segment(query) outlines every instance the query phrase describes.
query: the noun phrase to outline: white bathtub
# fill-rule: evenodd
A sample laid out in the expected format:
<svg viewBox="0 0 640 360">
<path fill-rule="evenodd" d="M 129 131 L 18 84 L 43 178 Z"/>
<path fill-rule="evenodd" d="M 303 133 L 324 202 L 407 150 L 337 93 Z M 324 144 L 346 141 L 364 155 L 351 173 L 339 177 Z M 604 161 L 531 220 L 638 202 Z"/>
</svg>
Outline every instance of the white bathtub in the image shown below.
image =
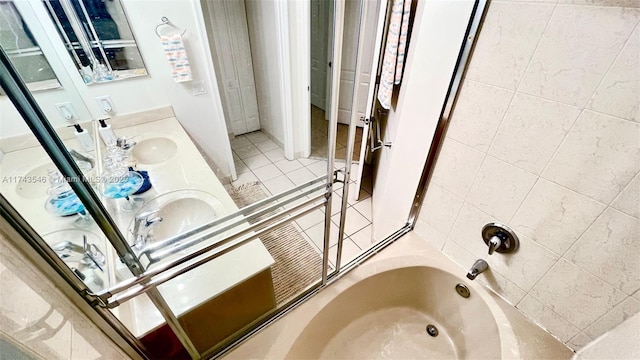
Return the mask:
<svg viewBox="0 0 640 360">
<path fill-rule="evenodd" d="M 352 271 L 266 330 L 266 334 L 258 342 L 271 342 L 266 353 L 255 348 L 250 357 L 301 359 L 520 359 L 518 344 L 509 322 L 497 303 L 480 285 L 464 278 L 464 271 L 435 251 L 416 251 L 409 255 L 389 253 L 385 251 Z M 462 298 L 454 288 L 459 283 L 467 284 L 471 294 L 469 298 Z M 436 338 L 427 334 L 426 328 L 430 323 L 440 331 Z M 229 357 L 234 358 L 243 354 L 239 352 Z"/>
</svg>

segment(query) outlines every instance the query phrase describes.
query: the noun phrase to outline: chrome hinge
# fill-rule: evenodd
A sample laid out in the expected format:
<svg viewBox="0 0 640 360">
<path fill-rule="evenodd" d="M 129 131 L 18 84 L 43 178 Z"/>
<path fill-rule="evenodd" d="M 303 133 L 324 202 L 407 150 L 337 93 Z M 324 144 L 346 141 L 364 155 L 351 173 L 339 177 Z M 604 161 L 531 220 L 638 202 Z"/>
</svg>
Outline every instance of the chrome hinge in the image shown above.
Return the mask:
<svg viewBox="0 0 640 360">
<path fill-rule="evenodd" d="M 83 289 L 80 293 L 81 296 L 93 307 L 99 306 L 100 307 L 104 308 L 108 308 L 108 301 L 107 301 L 101 297 L 93 293 L 87 289 Z"/>
</svg>

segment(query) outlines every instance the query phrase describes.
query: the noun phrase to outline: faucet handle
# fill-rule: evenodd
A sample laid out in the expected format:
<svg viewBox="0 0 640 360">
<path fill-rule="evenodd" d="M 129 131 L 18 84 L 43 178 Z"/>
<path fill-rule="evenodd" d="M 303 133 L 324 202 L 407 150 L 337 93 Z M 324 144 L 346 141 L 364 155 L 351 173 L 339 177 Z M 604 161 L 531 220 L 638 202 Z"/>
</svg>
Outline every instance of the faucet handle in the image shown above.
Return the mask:
<svg viewBox="0 0 640 360">
<path fill-rule="evenodd" d="M 133 141 L 131 137 L 120 137 L 116 139 L 116 146 L 122 149 L 127 150 L 131 148 L 137 144 L 135 141 Z"/>
<path fill-rule="evenodd" d="M 135 216 L 135 220 L 136 222 L 144 220 L 146 221 L 150 217 L 157 214 L 158 213 L 160 209 L 154 209 L 150 210 L 142 212 Z"/>
<path fill-rule="evenodd" d="M 482 236 L 484 241 L 489 248 L 489 256 L 495 252 L 504 253 L 511 253 L 516 251 L 519 246 L 519 240 L 514 231 L 505 225 L 498 223 L 489 223 L 484 226 L 482 230 Z"/>
<path fill-rule="evenodd" d="M 491 255 L 498 249 L 501 247 L 503 240 L 498 236 L 494 236 L 489 240 L 488 245 L 488 254 Z"/>
</svg>

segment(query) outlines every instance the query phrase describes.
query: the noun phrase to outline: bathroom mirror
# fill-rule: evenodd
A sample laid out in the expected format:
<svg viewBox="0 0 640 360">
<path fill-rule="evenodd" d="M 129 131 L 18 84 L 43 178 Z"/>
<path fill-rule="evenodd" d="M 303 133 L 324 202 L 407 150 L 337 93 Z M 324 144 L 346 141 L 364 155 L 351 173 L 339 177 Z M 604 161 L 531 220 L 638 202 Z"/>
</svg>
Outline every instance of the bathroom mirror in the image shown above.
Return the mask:
<svg viewBox="0 0 640 360">
<path fill-rule="evenodd" d="M 85 84 L 101 83 L 147 75 L 143 60 L 122 5 L 119 0 L 42 0 L 45 5 L 48 14 L 55 24 L 59 35 Z"/>
<path fill-rule="evenodd" d="M 55 73 L 22 15 L 15 5 L 13 1 L 0 1 L 0 44 L 12 59 L 20 61 L 14 61 L 19 72 L 31 91 L 36 91 L 54 89 L 61 87 Z"/>
</svg>

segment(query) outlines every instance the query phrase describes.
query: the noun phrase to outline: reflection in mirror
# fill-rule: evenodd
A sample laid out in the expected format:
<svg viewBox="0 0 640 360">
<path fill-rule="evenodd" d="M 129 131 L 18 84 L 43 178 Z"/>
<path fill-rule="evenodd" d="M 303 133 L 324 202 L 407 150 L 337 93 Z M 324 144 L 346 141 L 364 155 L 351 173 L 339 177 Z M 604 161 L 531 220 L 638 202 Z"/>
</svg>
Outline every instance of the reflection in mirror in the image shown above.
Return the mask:
<svg viewBox="0 0 640 360">
<path fill-rule="evenodd" d="M 69 184 L 69 179 L 64 178 L 44 149 L 40 145 L 33 134 L 28 133 L 9 137 L 2 137 L 0 144 L 0 193 L 28 222 L 40 235 L 53 251 L 91 291 L 99 292 L 113 285 L 113 274 L 109 264 L 114 261 L 112 248 L 93 219 L 89 215 L 84 204 L 80 200 Z M 75 127 L 58 127 L 56 131 L 66 149 L 82 172 L 83 176 L 93 184 L 98 184 L 97 158 L 93 139 L 92 123 L 77 123 L 82 130 L 79 134 Z M 6 114 L 17 114 L 13 121 L 22 121 L 12 103 L 7 101 L 1 105 L 13 111 L 6 110 Z M 8 125 L 7 119 L 2 119 L 3 126 Z"/>
<path fill-rule="evenodd" d="M 0 45 L 14 62 L 15 66 L 30 90 L 34 91 L 52 89 L 61 87 L 52 68 L 44 55 L 32 33 L 18 10 L 13 1 L 0 1 Z M 19 57 L 20 61 L 16 61 Z"/>
<path fill-rule="evenodd" d="M 116 0 L 43 0 L 50 16 L 56 25 L 59 34 L 74 61 L 78 70 L 85 84 L 106 82 L 138 76 L 142 76 L 147 74 L 142 58 L 120 1 Z"/>
<path fill-rule="evenodd" d="M 109 112 L 110 119 L 81 125 L 86 129 L 96 128 L 96 150 L 89 154 L 95 161 L 96 181 L 93 187 L 131 248 L 133 258 L 139 259 L 148 275 L 161 270 L 160 278 L 171 279 L 157 286 L 173 313 L 177 315 L 200 353 L 288 303 L 319 282 L 322 275 L 322 257 L 325 250 L 332 256 L 328 265 L 335 270 L 341 184 L 335 183 L 330 217 L 323 212 L 326 189 L 328 128 L 327 119 L 311 123 L 309 93 L 302 91 L 281 92 L 287 77 L 299 79 L 306 90 L 311 63 L 308 52 L 311 20 L 307 15 L 297 25 L 304 27 L 303 36 L 293 37 L 289 45 L 265 35 L 284 24 L 283 7 L 292 15 L 307 3 L 297 2 L 201 0 L 203 14 L 183 1 L 169 6 L 177 14 L 153 12 L 141 2 L 124 2 L 132 28 L 136 29 L 147 64 L 154 77 L 102 86 L 110 92 L 96 94 L 94 86 L 83 90 L 85 105 L 96 108 L 96 96 L 109 95 L 116 111 Z M 65 70 L 72 74 L 84 69 L 94 82 L 94 72 L 99 63 L 115 72 L 127 50 L 136 49 L 136 42 L 110 41 L 98 27 L 112 28 L 115 21 L 120 39 L 128 38 L 109 7 L 120 1 L 45 0 L 45 4 L 78 68 Z M 152 350 L 167 342 L 167 323 L 146 295 L 135 292 L 140 288 L 126 288 L 109 299 L 122 323 Z M 153 58 L 163 51 L 153 29 L 164 15 L 181 20 L 176 26 L 187 30 L 184 45 L 190 49 L 193 69 L 205 69 L 212 62 L 216 78 L 194 73 L 193 84 L 175 84 L 164 58 Z M 58 215 L 47 212 L 43 206 L 48 197 L 37 196 L 23 213 L 36 209 L 38 218 L 29 219 L 38 230 L 53 237 L 57 231 L 85 230 L 89 245 L 93 233 L 104 239 L 95 223 L 80 229 L 75 222 L 83 217 L 79 207 L 74 214 L 60 211 Z M 343 252 L 360 252 L 359 238 L 365 243 L 366 228 L 371 228 L 366 202 L 349 203 L 349 217 L 355 220 L 345 228 L 349 235 Z M 105 256 L 108 279 L 102 282 L 111 288 L 134 277 L 107 242 L 108 249 L 97 246 Z M 332 47 L 330 11 L 326 11 L 323 34 L 319 34 L 324 48 L 318 58 L 326 64 Z M 84 236 L 73 236 L 73 245 L 55 243 L 60 254 L 70 259 L 84 246 Z M 203 248 L 216 257 L 197 268 L 186 268 Z M 304 60 L 288 67 L 279 62 L 281 51 L 293 58 L 304 53 Z M 324 150 L 313 154 L 311 142 L 315 130 L 324 142 Z M 8 151 L 1 165 L 26 172 Z M 323 69 L 324 86 L 330 86 L 331 68 Z M 235 314 L 224 327 L 218 319 L 233 310 Z M 96 266 L 91 257 L 101 257 L 97 251 L 80 259 Z M 188 34 L 198 31 L 197 21 L 205 21 L 206 33 Z M 329 249 L 325 249 L 325 220 L 330 233 Z M 212 329 L 220 329 L 220 333 L 201 341 L 202 336 L 210 335 Z M 35 193 L 45 195 L 53 180 Z M 357 36 L 350 35 L 355 42 L 343 45 L 348 48 L 357 46 Z M 48 172 L 44 158 L 37 171 Z M 213 310 L 222 311 L 214 316 L 198 316 Z M 341 92 L 350 93 L 354 77 Z M 97 13 L 108 20 L 98 26 Z M 136 96 L 153 88 L 153 96 Z M 72 129 L 64 128 L 71 135 L 70 141 L 76 140 Z M 19 194 L 13 194 L 12 203 L 20 202 Z M 344 168 L 345 162 L 336 162 L 335 169 Z M 95 13 L 91 6 L 105 7 Z M 94 111 L 94 119 L 105 115 Z M 342 61 L 352 67 L 354 60 Z M 193 319 L 209 319 L 193 324 Z M 239 307 L 246 316 L 236 314 Z M 184 344 L 177 340 L 176 350 Z M 355 56 L 351 49 L 345 56 Z"/>
</svg>

